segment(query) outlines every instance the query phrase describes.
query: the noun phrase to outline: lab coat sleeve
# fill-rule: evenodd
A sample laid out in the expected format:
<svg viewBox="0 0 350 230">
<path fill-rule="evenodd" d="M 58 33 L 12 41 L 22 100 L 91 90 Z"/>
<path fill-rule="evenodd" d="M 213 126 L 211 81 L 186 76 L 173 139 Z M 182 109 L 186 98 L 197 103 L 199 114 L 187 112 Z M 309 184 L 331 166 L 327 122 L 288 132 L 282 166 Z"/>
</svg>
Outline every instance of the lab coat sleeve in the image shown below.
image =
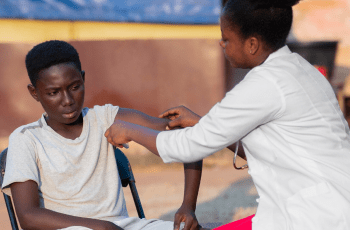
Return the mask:
<svg viewBox="0 0 350 230">
<path fill-rule="evenodd" d="M 165 131 L 158 134 L 156 141 L 157 149 L 161 158 L 165 163 L 176 162 L 194 162 L 202 159 L 236 142 L 260 125 L 268 122 L 280 116 L 283 112 L 285 102 L 282 93 L 275 83 L 271 81 L 263 75 L 255 73 L 247 75 L 245 79 L 226 94 L 222 101 L 218 103 L 210 110 L 208 114 L 202 117 L 198 124 L 192 127 L 185 128 L 180 130 Z"/>
</svg>

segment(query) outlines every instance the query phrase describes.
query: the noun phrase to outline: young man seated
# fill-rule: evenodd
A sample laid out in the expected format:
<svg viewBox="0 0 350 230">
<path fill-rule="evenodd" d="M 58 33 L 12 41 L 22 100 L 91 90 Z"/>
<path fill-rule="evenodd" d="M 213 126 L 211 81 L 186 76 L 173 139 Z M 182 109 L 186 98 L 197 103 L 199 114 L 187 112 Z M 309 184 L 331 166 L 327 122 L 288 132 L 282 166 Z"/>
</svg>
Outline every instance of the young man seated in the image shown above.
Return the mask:
<svg viewBox="0 0 350 230">
<path fill-rule="evenodd" d="M 58 229 L 81 230 L 91 229 L 98 230 L 118 230 L 122 229 L 139 230 L 165 230 L 178 229 L 181 222 L 185 222 L 185 229 L 201 229 L 194 214 L 200 181 L 202 162 L 185 165 L 185 192 L 184 201 L 175 218 L 175 228 L 173 222 L 153 219 L 149 220 L 129 217 L 126 208 L 122 187 L 116 165 L 113 147 L 104 136 L 105 131 L 112 125 L 115 119 L 120 119 L 159 130 L 164 130 L 169 120 L 152 117 L 136 110 L 128 109 L 110 105 L 96 106 L 90 109 L 83 107 L 84 101 L 84 87 L 85 73 L 81 69 L 81 65 L 77 51 L 68 43 L 61 41 L 47 41 L 36 46 L 26 55 L 26 66 L 31 83 L 27 86 L 30 94 L 36 101 L 40 102 L 45 112 L 38 121 L 19 127 L 11 134 L 9 142 L 6 171 L 3 184 L 3 191 L 12 195 L 19 222 L 23 229 Z"/>
</svg>

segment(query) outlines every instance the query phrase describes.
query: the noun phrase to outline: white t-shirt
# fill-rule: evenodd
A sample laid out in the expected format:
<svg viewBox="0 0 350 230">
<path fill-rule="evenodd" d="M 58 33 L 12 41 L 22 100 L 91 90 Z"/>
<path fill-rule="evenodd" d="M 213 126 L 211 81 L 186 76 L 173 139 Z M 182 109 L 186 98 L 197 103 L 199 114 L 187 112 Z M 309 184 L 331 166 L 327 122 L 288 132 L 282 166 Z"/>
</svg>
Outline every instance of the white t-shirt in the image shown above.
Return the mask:
<svg viewBox="0 0 350 230">
<path fill-rule="evenodd" d="M 74 140 L 64 138 L 47 125 L 43 115 L 38 121 L 18 128 L 11 135 L 9 141 L 6 169 L 3 185 L 3 192 L 10 194 L 10 185 L 15 182 L 23 182 L 32 180 L 38 183 L 41 206 L 54 211 L 70 215 L 112 221 L 117 221 L 128 217 L 123 192 L 112 145 L 107 142 L 104 134 L 113 122 L 120 107 L 109 105 L 104 106 L 96 106 L 92 109 L 84 108 L 82 112 L 83 116 L 83 129 L 81 135 Z"/>
<path fill-rule="evenodd" d="M 216 104 L 195 126 L 179 130 L 161 132 L 157 137 L 157 149 L 164 162 L 193 162 L 204 158 L 240 140 L 243 144 L 249 166 L 249 170 L 259 194 L 260 200 L 256 215 L 253 219 L 253 230 L 327 230 L 331 229 L 344 230 L 350 229 L 350 141 L 348 125 L 343 116 L 332 88 L 323 75 L 299 55 L 291 52 L 286 46 L 271 54 L 263 64 L 252 69 L 243 80 L 227 94 L 221 102 Z"/>
</svg>

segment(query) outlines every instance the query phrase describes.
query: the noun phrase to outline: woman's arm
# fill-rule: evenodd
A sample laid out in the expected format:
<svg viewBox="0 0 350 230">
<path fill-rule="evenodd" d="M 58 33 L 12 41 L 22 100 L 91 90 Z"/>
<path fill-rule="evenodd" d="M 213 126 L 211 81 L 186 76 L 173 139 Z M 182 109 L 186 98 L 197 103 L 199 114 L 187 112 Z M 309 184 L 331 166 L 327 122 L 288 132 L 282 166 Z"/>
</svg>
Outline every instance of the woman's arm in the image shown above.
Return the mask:
<svg viewBox="0 0 350 230">
<path fill-rule="evenodd" d="M 119 227 L 110 222 L 94 219 L 77 217 L 55 212 L 44 208 L 40 208 L 39 201 L 38 186 L 36 182 L 30 180 L 25 182 L 18 182 L 14 183 L 10 186 L 15 208 L 19 222 L 22 228 L 28 230 L 34 229 L 37 230 L 51 230 L 64 228 L 72 226 L 81 226 L 96 230 L 123 230 Z"/>
<path fill-rule="evenodd" d="M 169 123 L 169 127 L 170 129 L 174 129 L 180 127 L 182 128 L 187 127 L 191 127 L 198 123 L 201 118 L 201 116 L 200 116 L 184 106 L 179 106 L 167 110 L 158 117 L 163 118 L 167 118 L 171 120 Z M 238 157 L 239 155 L 242 159 L 246 160 L 246 158 L 244 150 L 242 146 L 243 145 L 239 145 L 238 152 Z M 236 150 L 236 144 L 233 144 L 227 147 L 227 148 L 233 152 L 237 151 Z"/>
</svg>

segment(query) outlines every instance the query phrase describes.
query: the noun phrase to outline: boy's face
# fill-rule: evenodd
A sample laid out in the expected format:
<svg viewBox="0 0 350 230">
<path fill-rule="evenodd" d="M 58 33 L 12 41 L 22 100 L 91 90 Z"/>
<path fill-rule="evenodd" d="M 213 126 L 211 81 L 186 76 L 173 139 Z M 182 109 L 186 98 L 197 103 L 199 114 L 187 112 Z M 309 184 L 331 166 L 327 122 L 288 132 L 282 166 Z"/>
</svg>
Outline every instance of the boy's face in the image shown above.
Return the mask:
<svg viewBox="0 0 350 230">
<path fill-rule="evenodd" d="M 66 63 L 62 63 L 50 67 L 39 72 L 39 76 L 35 87 L 31 85 L 28 85 L 28 89 L 34 99 L 40 102 L 48 116 L 47 121 L 48 125 L 55 127 L 74 123 L 79 117 L 83 108 L 84 98 L 84 71 L 79 72 L 73 64 Z"/>
</svg>

